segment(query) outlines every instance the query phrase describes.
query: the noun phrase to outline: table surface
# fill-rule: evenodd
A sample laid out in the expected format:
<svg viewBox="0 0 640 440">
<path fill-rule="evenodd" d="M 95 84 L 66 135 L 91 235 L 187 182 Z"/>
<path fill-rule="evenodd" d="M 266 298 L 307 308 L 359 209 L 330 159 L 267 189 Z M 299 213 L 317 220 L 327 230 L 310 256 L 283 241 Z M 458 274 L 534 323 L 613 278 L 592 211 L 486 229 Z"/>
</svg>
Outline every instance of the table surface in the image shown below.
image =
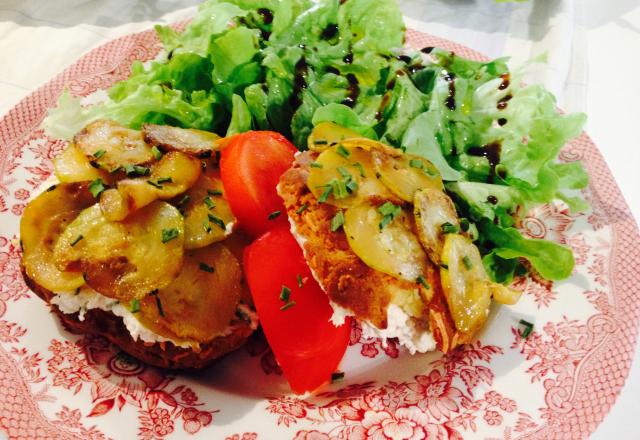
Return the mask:
<svg viewBox="0 0 640 440">
<path fill-rule="evenodd" d="M 543 83 L 557 95 L 559 106 L 568 111 L 585 111 L 588 115 L 587 130 L 606 159 L 636 219 L 640 219 L 640 152 L 637 129 L 639 112 L 635 105 L 640 99 L 640 83 L 637 79 L 640 62 L 637 56 L 640 45 L 640 3 L 636 0 L 535 0 L 513 4 L 497 3 L 491 0 L 399 0 L 410 27 L 459 42 L 493 57 L 510 55 L 516 65 L 544 52 L 548 52 L 548 64 L 533 69 L 528 80 Z M 156 23 L 167 23 L 189 17 L 199 0 L 63 0 L 52 2 L 48 0 L 0 0 L 0 51 L 3 55 L 0 71 L 0 115 L 4 114 L 21 100 L 88 51 L 114 38 L 148 28 Z M 640 429 L 631 420 L 640 414 L 640 362 L 635 358 L 629 378 L 613 409 L 593 435 L 593 439 L 640 438 Z"/>
</svg>

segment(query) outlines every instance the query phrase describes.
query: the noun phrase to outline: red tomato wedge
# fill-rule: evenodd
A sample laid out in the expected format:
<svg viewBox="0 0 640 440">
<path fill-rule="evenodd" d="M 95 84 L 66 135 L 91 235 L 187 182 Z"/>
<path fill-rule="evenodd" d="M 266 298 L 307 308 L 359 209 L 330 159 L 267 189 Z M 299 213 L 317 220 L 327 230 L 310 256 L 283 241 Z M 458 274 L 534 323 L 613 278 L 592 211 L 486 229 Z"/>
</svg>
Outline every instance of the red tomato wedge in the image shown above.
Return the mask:
<svg viewBox="0 0 640 440">
<path fill-rule="evenodd" d="M 244 254 L 244 266 L 246 276 L 265 335 L 284 374 L 294 392 L 301 393 L 314 390 L 331 379 L 332 374 L 337 368 L 345 352 L 349 340 L 351 325 L 350 321 L 337 328 L 330 321 L 332 310 L 328 298 L 313 277 L 298 244 L 287 228 L 279 227 L 269 231 L 246 248 Z M 280 299 L 285 296 L 288 288 L 288 298 Z"/>
<path fill-rule="evenodd" d="M 283 202 L 277 194 L 276 189 L 280 176 L 292 165 L 296 148 L 285 137 L 278 133 L 267 131 L 250 131 L 232 137 L 222 152 L 220 166 L 221 176 L 228 201 L 234 214 L 238 218 L 240 227 L 255 238 L 277 225 L 287 224 L 285 210 Z M 277 211 L 281 213 L 276 216 Z"/>
</svg>

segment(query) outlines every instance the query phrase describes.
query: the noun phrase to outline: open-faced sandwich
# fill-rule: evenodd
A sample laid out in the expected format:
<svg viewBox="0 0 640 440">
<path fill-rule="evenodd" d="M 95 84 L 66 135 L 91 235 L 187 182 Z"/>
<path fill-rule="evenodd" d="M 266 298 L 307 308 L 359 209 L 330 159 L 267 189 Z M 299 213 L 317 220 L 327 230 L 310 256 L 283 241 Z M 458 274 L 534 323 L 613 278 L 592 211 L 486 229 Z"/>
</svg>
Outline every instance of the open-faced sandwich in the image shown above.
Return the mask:
<svg viewBox="0 0 640 440">
<path fill-rule="evenodd" d="M 299 154 L 294 167 L 284 174 L 279 186 L 279 193 L 284 200 L 294 233 L 315 276 L 329 297 L 334 310 L 333 321 L 340 325 L 346 316 L 354 316 L 362 322 L 365 335 L 397 339 L 413 353 L 438 349 L 445 352 L 470 341 L 487 319 L 492 297 L 502 303 L 515 304 L 520 294 L 490 280 L 485 270 L 468 223 L 460 220 L 452 201 L 446 193 L 438 170 L 427 160 L 370 140 L 330 123 L 317 125 L 309 139 L 309 151 Z"/>
<path fill-rule="evenodd" d="M 21 223 L 24 277 L 31 289 L 47 302 L 70 331 L 100 334 L 132 355 L 150 364 L 167 368 L 188 369 L 201 368 L 217 358 L 239 347 L 256 328 L 257 320 L 242 278 L 241 260 L 242 238 L 233 233 L 235 218 L 228 205 L 215 165 L 215 151 L 219 148 L 217 136 L 203 131 L 148 125 L 141 132 L 125 128 L 111 121 L 99 120 L 86 127 L 53 162 L 58 181 L 27 205 Z"/>
</svg>

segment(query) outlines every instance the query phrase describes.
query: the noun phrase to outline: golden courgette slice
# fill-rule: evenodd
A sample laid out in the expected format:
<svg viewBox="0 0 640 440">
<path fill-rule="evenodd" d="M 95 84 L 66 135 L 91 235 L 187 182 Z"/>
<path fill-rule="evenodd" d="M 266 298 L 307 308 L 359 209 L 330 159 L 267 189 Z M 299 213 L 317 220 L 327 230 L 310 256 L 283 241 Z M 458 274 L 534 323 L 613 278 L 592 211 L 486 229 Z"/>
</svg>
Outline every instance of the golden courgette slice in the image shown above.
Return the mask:
<svg viewBox="0 0 640 440">
<path fill-rule="evenodd" d="M 396 215 L 390 222 L 385 219 L 379 208 L 371 205 L 359 205 L 347 209 L 344 215 L 345 219 L 343 228 L 351 248 L 362 261 L 370 267 L 398 278 L 414 282 L 427 274 L 427 257 L 418 240 L 412 231 L 411 216 L 403 210 L 398 207 Z"/>
<path fill-rule="evenodd" d="M 488 317 L 491 301 L 491 284 L 485 271 L 479 251 L 469 238 L 459 234 L 446 234 L 442 255 L 441 280 L 443 291 L 456 327 L 461 332 L 472 334 L 484 325 Z"/>
<path fill-rule="evenodd" d="M 398 150 L 391 155 L 388 148 L 383 151 L 374 148 L 371 152 L 375 169 L 380 180 L 386 187 L 403 200 L 409 202 L 413 202 L 414 195 L 416 191 L 424 188 L 433 188 L 441 191 L 444 189 L 442 181 L 438 171 L 428 160 L 420 158 L 416 156 L 405 154 Z"/>
<path fill-rule="evenodd" d="M 200 158 L 206 158 L 211 156 L 213 152 L 220 148 L 220 137 L 214 133 L 195 129 L 187 129 L 165 125 L 145 124 L 142 128 L 143 137 L 146 143 L 153 147 L 154 146 L 163 152 L 172 151 L 176 151 Z"/>
<path fill-rule="evenodd" d="M 307 183 L 309 190 L 321 201 L 340 207 L 349 207 L 365 202 L 372 196 L 383 199 L 391 199 L 395 198 L 377 178 L 372 163 L 370 152 L 358 147 L 345 147 L 340 144 L 326 150 L 319 155 L 316 161 L 310 164 L 310 171 Z"/>
<path fill-rule="evenodd" d="M 78 270 L 83 272 L 88 285 L 103 295 L 125 301 L 143 297 L 151 291 L 165 287 L 172 282 L 181 270 L 183 257 L 184 223 L 182 216 L 176 208 L 165 202 L 157 201 L 137 211 L 122 222 L 111 222 L 103 214 L 98 204 L 94 205 L 81 212 L 66 228 L 56 243 L 53 254 L 55 263 L 60 270 Z"/>
<path fill-rule="evenodd" d="M 65 183 L 56 185 L 40 195 L 28 204 L 24 211 L 20 225 L 20 238 L 23 250 L 23 265 L 28 276 L 38 284 L 53 292 L 73 291 L 84 284 L 82 272 L 60 270 L 55 264 L 53 256 L 53 249 L 60 235 L 81 211 L 96 202 L 88 190 L 86 184 L 76 183 Z"/>
<path fill-rule="evenodd" d="M 185 340 L 193 340 L 204 343 L 219 335 L 227 328 L 235 313 L 241 294 L 241 269 L 238 261 L 224 245 L 217 243 L 207 247 L 186 252 L 182 269 L 180 273 L 171 284 L 140 300 L 140 309 L 138 318 L 144 325 L 160 335 L 174 339 Z"/>
<path fill-rule="evenodd" d="M 327 148 L 337 143 L 346 139 L 361 138 L 362 136 L 358 133 L 354 131 L 331 122 L 322 122 L 315 126 L 309 136 L 307 141 L 309 150 L 316 151 L 323 151 Z"/>
<path fill-rule="evenodd" d="M 105 191 L 100 198 L 100 206 L 106 218 L 111 221 L 119 221 L 125 219 L 128 215 L 158 199 L 167 200 L 183 193 L 195 184 L 201 174 L 201 165 L 199 160 L 186 154 L 174 151 L 165 154 L 151 170 L 150 175 L 135 178 L 120 180 L 116 188 Z"/>
<path fill-rule="evenodd" d="M 456 232 L 460 229 L 459 220 L 455 208 L 451 199 L 440 189 L 427 188 L 416 191 L 414 198 L 414 212 L 417 232 L 421 243 L 434 264 L 439 264 L 440 262 L 445 235 L 450 232 Z"/>
<path fill-rule="evenodd" d="M 73 144 L 69 144 L 62 153 L 56 156 L 53 160 L 54 172 L 59 181 L 65 183 L 91 181 L 99 178 L 106 182 L 110 180 L 110 174 L 91 165 L 90 159 L 80 150 Z"/>
<path fill-rule="evenodd" d="M 140 131 L 130 129 L 110 120 L 99 120 L 90 124 L 74 137 L 74 145 L 100 168 L 109 172 L 122 168 L 128 165 L 143 165 L 151 163 L 155 160 L 151 147 L 146 144 Z"/>
<path fill-rule="evenodd" d="M 222 181 L 218 178 L 203 174 L 193 187 L 183 196 L 177 200 L 178 208 L 184 213 L 185 221 L 185 249 L 191 249 L 203 247 L 224 239 L 232 233 L 236 220 L 227 201 L 224 196 Z"/>
</svg>

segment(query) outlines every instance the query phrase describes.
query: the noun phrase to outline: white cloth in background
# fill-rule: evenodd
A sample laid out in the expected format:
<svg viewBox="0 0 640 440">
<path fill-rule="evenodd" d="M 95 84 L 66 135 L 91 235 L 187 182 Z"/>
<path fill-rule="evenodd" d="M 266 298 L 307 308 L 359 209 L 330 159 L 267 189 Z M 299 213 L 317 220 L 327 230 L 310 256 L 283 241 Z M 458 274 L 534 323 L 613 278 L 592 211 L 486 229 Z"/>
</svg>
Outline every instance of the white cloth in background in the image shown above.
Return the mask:
<svg viewBox="0 0 640 440">
<path fill-rule="evenodd" d="M 636 78 L 640 68 L 640 2 L 636 0 L 532 0 L 522 3 L 498 3 L 493 0 L 398 0 L 410 27 L 459 42 L 492 57 L 511 55 L 514 67 L 547 51 L 549 63 L 534 67 L 526 80 L 530 83 L 542 83 L 557 96 L 559 106 L 568 111 L 583 111 L 589 114 L 587 129 L 605 156 L 636 217 L 640 219 L 640 149 L 638 145 L 638 102 L 640 98 L 640 81 Z M 0 116 L 29 94 L 90 50 L 112 39 L 148 28 L 157 23 L 168 23 L 190 18 L 199 0 L 0 0 Z M 640 438 L 636 420 L 640 413 L 640 365 L 636 358 L 630 376 L 616 405 L 594 435 L 595 439 Z"/>
</svg>

